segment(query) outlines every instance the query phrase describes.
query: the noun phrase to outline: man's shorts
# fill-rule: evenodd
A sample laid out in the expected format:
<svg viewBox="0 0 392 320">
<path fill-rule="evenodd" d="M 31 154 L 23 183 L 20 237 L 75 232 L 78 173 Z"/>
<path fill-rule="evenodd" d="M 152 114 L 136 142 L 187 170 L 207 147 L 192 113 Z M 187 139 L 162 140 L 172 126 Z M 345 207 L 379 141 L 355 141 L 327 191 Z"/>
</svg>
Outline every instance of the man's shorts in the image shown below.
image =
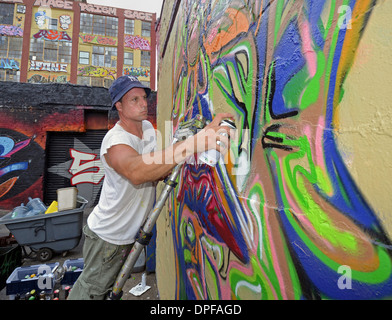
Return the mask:
<svg viewBox="0 0 392 320">
<path fill-rule="evenodd" d="M 83 271 L 73 286 L 67 300 L 103 300 L 111 289 L 129 253 L 132 248 L 133 244 L 125 245 L 117 245 L 106 242 L 89 229 L 88 225 L 85 225 L 83 229 L 85 240 L 83 247 L 84 265 Z"/>
</svg>

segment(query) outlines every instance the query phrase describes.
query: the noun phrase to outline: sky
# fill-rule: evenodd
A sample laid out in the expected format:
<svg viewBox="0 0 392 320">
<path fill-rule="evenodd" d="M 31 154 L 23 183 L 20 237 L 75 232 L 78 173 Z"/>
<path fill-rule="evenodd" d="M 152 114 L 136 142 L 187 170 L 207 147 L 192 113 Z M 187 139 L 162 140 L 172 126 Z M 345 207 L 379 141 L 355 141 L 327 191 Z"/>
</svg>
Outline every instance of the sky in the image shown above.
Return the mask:
<svg viewBox="0 0 392 320">
<path fill-rule="evenodd" d="M 130 9 L 140 11 L 147 12 L 156 13 L 157 19 L 160 15 L 162 5 L 164 0 L 87 0 L 87 3 L 97 4 L 102 5 L 126 9 Z"/>
</svg>

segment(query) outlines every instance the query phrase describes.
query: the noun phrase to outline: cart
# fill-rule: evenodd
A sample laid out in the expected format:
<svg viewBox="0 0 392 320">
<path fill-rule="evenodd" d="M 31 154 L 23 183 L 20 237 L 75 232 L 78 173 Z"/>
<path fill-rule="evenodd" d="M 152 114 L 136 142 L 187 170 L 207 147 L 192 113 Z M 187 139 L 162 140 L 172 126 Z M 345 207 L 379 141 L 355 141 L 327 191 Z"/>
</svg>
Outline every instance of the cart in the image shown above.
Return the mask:
<svg viewBox="0 0 392 320">
<path fill-rule="evenodd" d="M 18 243 L 23 249 L 25 254 L 27 254 L 23 246 L 28 246 L 32 252 L 36 253 L 38 260 L 45 262 L 51 259 L 54 253 L 65 253 L 74 248 L 79 244 L 82 234 L 83 216 L 83 212 L 88 201 L 79 195 L 77 199 L 77 204 L 75 209 L 67 210 L 21 218 L 11 218 L 12 211 L 0 219 L 0 224 L 4 224 L 12 234 Z"/>
</svg>

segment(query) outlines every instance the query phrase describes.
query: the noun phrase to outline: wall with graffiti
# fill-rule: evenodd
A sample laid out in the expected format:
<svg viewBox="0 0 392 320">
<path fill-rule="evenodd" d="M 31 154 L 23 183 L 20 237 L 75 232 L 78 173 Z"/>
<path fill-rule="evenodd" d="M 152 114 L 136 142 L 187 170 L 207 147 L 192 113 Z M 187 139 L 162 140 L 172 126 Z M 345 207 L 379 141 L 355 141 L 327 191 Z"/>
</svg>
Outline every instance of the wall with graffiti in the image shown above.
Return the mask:
<svg viewBox="0 0 392 320">
<path fill-rule="evenodd" d="M 99 152 L 103 137 L 106 133 L 118 120 L 118 113 L 110 110 L 110 97 L 106 88 L 102 88 L 53 83 L 43 86 L 21 83 L 1 82 L 0 91 L 7 93 L 0 98 L 0 210 L 9 210 L 28 201 L 28 197 L 39 197 L 48 205 L 57 198 L 57 189 L 74 186 L 78 189 L 78 194 L 82 196 L 89 201 L 88 207 L 94 206 L 97 202 L 100 195 L 104 174 Z M 152 92 L 148 100 L 148 120 L 156 127 L 156 92 Z"/>
<path fill-rule="evenodd" d="M 392 205 L 390 194 L 392 173 L 388 148 L 392 141 L 390 134 L 392 115 L 388 101 L 392 67 L 388 62 L 391 57 L 391 29 L 388 18 L 392 11 L 392 4 L 388 1 L 363 0 L 339 1 L 303 0 L 249 1 L 173 1 L 165 1 L 159 32 L 158 128 L 164 130 L 165 121 L 172 120 L 171 135 L 180 122 L 201 113 L 210 120 L 215 113 L 226 111 L 234 113 L 238 130 L 225 161 L 214 168 L 199 164 L 185 164 L 176 189 L 158 223 L 157 256 L 157 278 L 161 298 L 198 299 L 385 299 L 392 297 L 391 220 L 390 209 Z"/>
<path fill-rule="evenodd" d="M 29 83 L 66 83 L 70 81 L 71 63 L 73 22 L 73 12 L 65 9 L 72 9 L 72 5 L 59 2 L 56 7 L 44 6 L 37 2 L 37 6 L 33 7 L 33 19 L 31 33 L 29 64 L 27 79 Z"/>
<path fill-rule="evenodd" d="M 33 84 L 2 82 L 0 86 L 1 92 L 6 92 L 0 99 L 0 209 L 9 210 L 28 201 L 28 197 L 34 198 L 39 197 L 48 205 L 57 198 L 56 189 L 73 186 L 77 187 L 81 194 L 93 204 L 100 187 L 102 176 L 98 166 L 100 145 L 104 131 L 108 129 L 108 110 L 110 106 L 110 99 L 106 88 L 90 88 L 78 86 L 61 84 L 50 84 L 43 86 L 38 86 Z M 87 134 L 93 135 L 98 138 L 85 140 Z M 58 139 L 64 137 L 63 141 Z"/>
</svg>

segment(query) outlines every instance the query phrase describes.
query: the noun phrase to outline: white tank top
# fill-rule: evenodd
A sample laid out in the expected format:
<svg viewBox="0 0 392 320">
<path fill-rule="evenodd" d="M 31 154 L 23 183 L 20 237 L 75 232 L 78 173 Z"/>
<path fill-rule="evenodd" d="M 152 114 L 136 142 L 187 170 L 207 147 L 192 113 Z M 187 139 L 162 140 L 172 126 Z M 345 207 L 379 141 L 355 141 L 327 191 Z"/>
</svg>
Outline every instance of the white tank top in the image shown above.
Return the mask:
<svg viewBox="0 0 392 320">
<path fill-rule="evenodd" d="M 153 206 L 155 198 L 155 183 L 151 182 L 136 186 L 119 174 L 106 163 L 104 156 L 109 148 L 115 145 L 121 144 L 125 144 L 130 146 L 140 154 L 152 152 L 156 147 L 156 140 L 155 129 L 149 121 L 143 121 L 143 140 L 124 130 L 118 123 L 106 134 L 102 142 L 100 156 L 105 172 L 105 176 L 99 202 L 89 216 L 87 221 L 89 228 L 105 241 L 118 245 L 121 245 L 133 243 L 140 227 L 147 217 Z"/>
</svg>

